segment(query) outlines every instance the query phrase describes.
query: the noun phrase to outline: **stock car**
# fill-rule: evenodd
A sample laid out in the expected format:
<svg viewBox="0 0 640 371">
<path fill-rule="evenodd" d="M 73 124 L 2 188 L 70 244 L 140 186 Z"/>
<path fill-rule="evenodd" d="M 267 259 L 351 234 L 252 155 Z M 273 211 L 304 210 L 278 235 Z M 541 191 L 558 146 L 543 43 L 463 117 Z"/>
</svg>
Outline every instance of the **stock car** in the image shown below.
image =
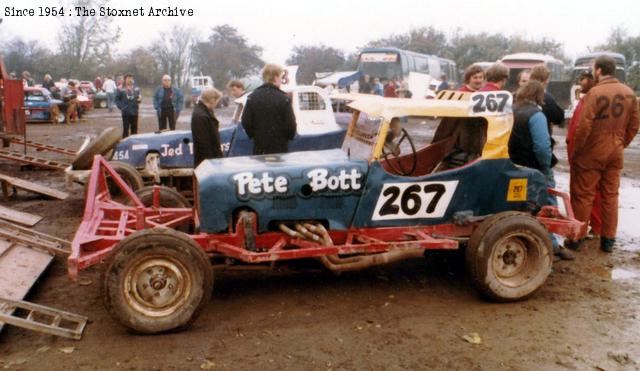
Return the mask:
<svg viewBox="0 0 640 371">
<path fill-rule="evenodd" d="M 65 119 L 64 113 L 61 112 L 60 106 L 63 102 L 52 97 L 51 93 L 46 88 L 38 87 L 24 87 L 24 97 L 25 117 L 27 122 L 48 122 L 63 123 Z"/>
<path fill-rule="evenodd" d="M 187 206 L 173 190 L 159 185 L 133 192 L 104 158 L 97 155 L 93 163 L 83 219 L 74 237 L 68 267 L 71 278 L 76 279 L 80 270 L 106 260 L 103 288 L 104 305 L 114 319 L 135 332 L 154 333 L 183 328 L 190 324 L 211 298 L 214 268 L 240 266 L 246 268 L 282 265 L 297 259 L 313 259 L 332 272 L 341 273 L 408 259 L 428 257 L 426 251 L 464 249 L 466 264 L 473 283 L 485 297 L 498 301 L 512 301 L 526 298 L 542 287 L 551 271 L 553 259 L 550 231 L 575 240 L 584 233 L 584 224 L 574 219 L 566 193 L 548 189 L 544 175 L 536 170 L 514 165 L 509 158 L 507 145 L 513 122 L 509 92 L 466 93 L 446 91 L 433 100 L 370 98 L 352 101 L 353 117 L 340 149 L 204 160 L 194 171 L 194 207 Z M 412 120 L 419 120 L 416 128 L 428 126 L 435 130 L 429 144 L 418 148 L 408 129 Z M 111 178 L 127 197 L 124 202 L 112 199 L 105 179 Z M 549 204 L 549 197 L 561 196 L 566 211 Z M 399 118 L 410 118 L 407 128 L 398 126 Z"/>
<path fill-rule="evenodd" d="M 108 104 L 107 94 L 103 90 L 98 91 L 92 81 L 80 81 L 79 86 L 87 95 L 91 97 L 93 108 L 107 108 Z"/>
<path fill-rule="evenodd" d="M 118 143 L 113 150 L 112 160 L 117 162 L 116 166 L 120 173 L 126 176 L 129 184 L 140 185 L 144 179 L 153 178 L 156 183 L 167 178 L 190 178 L 193 170 L 193 143 L 191 131 L 180 130 L 155 133 L 138 134 L 127 137 Z M 347 130 L 337 125 L 331 108 L 331 104 L 324 90 L 314 86 L 295 85 L 284 90 L 292 95 L 292 104 L 297 123 L 297 134 L 289 145 L 290 152 L 335 148 L 339 148 Z M 225 157 L 233 157 L 251 155 L 253 150 L 253 140 L 249 138 L 241 125 L 233 124 L 219 130 L 222 152 Z"/>
</svg>

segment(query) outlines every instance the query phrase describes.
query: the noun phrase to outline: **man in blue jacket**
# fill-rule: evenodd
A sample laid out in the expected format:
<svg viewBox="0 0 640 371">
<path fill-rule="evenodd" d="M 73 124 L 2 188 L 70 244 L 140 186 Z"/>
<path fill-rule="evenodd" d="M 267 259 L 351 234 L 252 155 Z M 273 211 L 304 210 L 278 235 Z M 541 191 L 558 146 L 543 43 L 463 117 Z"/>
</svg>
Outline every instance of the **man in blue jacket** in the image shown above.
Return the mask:
<svg viewBox="0 0 640 371">
<path fill-rule="evenodd" d="M 163 131 L 167 129 L 167 121 L 170 130 L 175 130 L 177 118 L 182 108 L 184 99 L 182 91 L 171 85 L 171 77 L 165 74 L 162 78 L 162 86 L 158 87 L 154 93 L 153 100 L 154 109 L 156 110 L 159 122 L 159 131 Z"/>
<path fill-rule="evenodd" d="M 137 134 L 138 115 L 139 105 L 142 99 L 141 98 L 140 89 L 134 85 L 133 74 L 126 74 L 124 77 L 124 82 L 122 88 L 119 89 L 116 96 L 116 105 L 121 111 L 123 123 L 123 130 L 122 137 L 124 138 L 132 134 Z"/>
</svg>

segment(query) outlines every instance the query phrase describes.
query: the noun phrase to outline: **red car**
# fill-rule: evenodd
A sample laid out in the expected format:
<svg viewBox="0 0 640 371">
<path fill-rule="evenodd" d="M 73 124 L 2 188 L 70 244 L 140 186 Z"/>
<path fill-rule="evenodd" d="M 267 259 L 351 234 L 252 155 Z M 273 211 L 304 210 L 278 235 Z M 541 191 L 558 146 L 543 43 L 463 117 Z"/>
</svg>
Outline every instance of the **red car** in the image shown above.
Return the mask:
<svg viewBox="0 0 640 371">
<path fill-rule="evenodd" d="M 77 97 L 78 103 L 82 110 L 86 112 L 93 110 L 94 107 L 93 96 L 94 95 L 90 85 L 84 84 L 77 80 L 73 80 L 76 84 L 78 92 Z"/>
</svg>

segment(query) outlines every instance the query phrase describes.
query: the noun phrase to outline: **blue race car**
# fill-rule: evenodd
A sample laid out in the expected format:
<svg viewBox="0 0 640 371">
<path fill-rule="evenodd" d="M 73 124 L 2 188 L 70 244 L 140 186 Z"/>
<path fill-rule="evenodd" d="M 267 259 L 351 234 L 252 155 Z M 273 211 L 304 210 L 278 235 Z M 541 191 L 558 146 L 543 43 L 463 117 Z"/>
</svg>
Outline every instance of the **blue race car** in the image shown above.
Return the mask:
<svg viewBox="0 0 640 371">
<path fill-rule="evenodd" d="M 25 117 L 27 122 L 46 122 L 63 123 L 65 120 L 65 116 L 59 107 L 64 103 L 60 100 L 54 99 L 51 94 L 46 88 L 38 87 L 26 87 L 24 90 L 24 97 Z"/>
<path fill-rule="evenodd" d="M 139 332 L 155 333 L 184 327 L 191 323 L 211 296 L 214 272 L 212 263 L 220 267 L 241 265 L 245 268 L 286 264 L 291 260 L 314 259 L 329 271 L 341 273 L 413 258 L 423 258 L 428 250 L 464 250 L 467 267 L 473 283 L 485 296 L 501 302 L 524 299 L 540 289 L 551 272 L 553 253 L 549 231 L 575 239 L 583 233 L 583 224 L 575 219 L 569 206 L 564 216 L 548 199 L 560 194 L 566 207 L 569 196 L 548 188 L 544 174 L 536 170 L 515 165 L 508 156 L 508 142 L 513 123 L 510 92 L 465 93 L 446 91 L 435 100 L 385 98 L 356 100 L 352 103 L 353 117 L 341 149 L 205 160 L 195 169 L 194 206 L 190 207 L 168 187 L 145 187 L 134 194 L 103 158 L 97 157 L 93 165 L 84 217 L 72 243 L 68 272 L 75 278 L 79 270 L 107 259 L 103 286 L 104 302 L 110 314 L 125 326 Z M 113 200 L 107 190 L 106 177 L 112 177 L 129 199 L 124 203 Z M 427 145 L 417 149 L 408 126 L 424 136 L 426 126 L 434 129 Z M 400 118 L 408 117 L 407 129 L 400 126 Z"/>
<path fill-rule="evenodd" d="M 191 131 L 166 131 L 168 132 L 140 134 L 125 138 L 115 146 L 111 160 L 118 162 L 117 169 L 128 167 L 129 171 L 120 172 L 127 178 L 131 178 L 135 168 L 142 178 L 153 178 L 157 184 L 165 177 L 191 177 L 193 166 L 193 143 Z M 294 86 L 285 90 L 292 95 L 292 103 L 298 126 L 296 136 L 289 145 L 290 152 L 339 148 L 347 131 L 336 124 L 329 100 L 324 90 L 314 86 Z M 247 135 L 241 125 L 233 124 L 220 130 L 221 148 L 225 157 L 231 157 L 251 155 L 253 150 L 253 142 Z M 141 179 L 127 179 L 129 184 L 141 184 Z"/>
</svg>

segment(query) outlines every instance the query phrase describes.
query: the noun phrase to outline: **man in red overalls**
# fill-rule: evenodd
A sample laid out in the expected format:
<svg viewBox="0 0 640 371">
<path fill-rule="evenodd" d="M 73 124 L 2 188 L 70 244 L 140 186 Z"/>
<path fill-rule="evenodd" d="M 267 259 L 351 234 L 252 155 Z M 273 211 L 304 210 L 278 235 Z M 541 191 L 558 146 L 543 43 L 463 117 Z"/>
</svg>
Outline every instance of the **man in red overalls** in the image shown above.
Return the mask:
<svg viewBox="0 0 640 371">
<path fill-rule="evenodd" d="M 589 221 L 596 190 L 601 191 L 601 208 L 602 222 L 600 246 L 603 251 L 612 253 L 615 241 L 618 218 L 618 193 L 620 182 L 620 176 L 624 161 L 623 151 L 631 142 L 637 133 L 640 125 L 637 99 L 633 91 L 615 78 L 616 66 L 615 60 L 607 56 L 601 56 L 595 60 L 593 69 L 596 84 L 585 97 L 584 104 L 573 139 L 573 149 L 571 156 L 572 177 L 571 182 L 571 201 L 576 218 L 586 223 Z"/>
</svg>

